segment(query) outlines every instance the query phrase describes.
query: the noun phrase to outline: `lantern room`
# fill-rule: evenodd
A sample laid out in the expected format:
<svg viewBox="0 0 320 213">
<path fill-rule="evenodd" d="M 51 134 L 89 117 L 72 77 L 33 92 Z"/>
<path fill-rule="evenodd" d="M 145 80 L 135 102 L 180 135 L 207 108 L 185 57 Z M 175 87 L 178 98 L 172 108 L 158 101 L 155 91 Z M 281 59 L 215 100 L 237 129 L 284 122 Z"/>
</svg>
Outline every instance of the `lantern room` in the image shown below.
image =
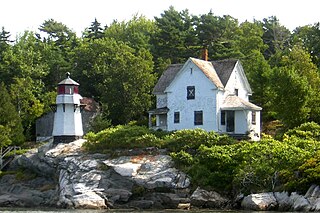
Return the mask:
<svg viewBox="0 0 320 213">
<path fill-rule="evenodd" d="M 79 84 L 70 78 L 70 74 L 69 72 L 65 75 L 67 75 L 67 78 L 59 83 L 58 86 L 58 95 L 68 95 L 79 94 L 79 92 L 78 88 Z"/>
</svg>

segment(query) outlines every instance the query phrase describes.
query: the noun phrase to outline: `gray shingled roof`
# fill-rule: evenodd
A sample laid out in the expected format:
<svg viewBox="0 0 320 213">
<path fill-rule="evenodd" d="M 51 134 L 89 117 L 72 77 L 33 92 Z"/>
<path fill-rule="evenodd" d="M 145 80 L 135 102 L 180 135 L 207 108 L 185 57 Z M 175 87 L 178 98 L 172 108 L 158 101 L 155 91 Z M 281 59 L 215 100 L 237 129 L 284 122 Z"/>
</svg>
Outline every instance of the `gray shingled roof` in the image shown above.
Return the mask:
<svg viewBox="0 0 320 213">
<path fill-rule="evenodd" d="M 216 87 L 223 89 L 224 87 L 224 86 L 221 82 L 219 76 L 218 76 L 216 71 L 211 62 L 206 61 L 193 58 L 191 58 L 191 59 L 195 65 L 196 64 L 199 68 L 206 76 L 209 79 L 213 82 Z"/>
<path fill-rule="evenodd" d="M 238 60 L 234 59 L 224 59 L 226 60 L 211 61 L 224 87 L 227 83 L 234 68 Z"/>
<path fill-rule="evenodd" d="M 224 88 L 224 87 L 228 81 L 233 70 L 238 60 L 234 59 L 229 59 L 225 60 L 213 61 L 209 62 L 197 59 L 191 58 L 191 59 L 204 73 L 216 86 L 220 88 Z M 168 67 L 163 73 L 154 88 L 153 91 L 154 94 L 164 93 L 165 90 L 171 83 L 184 64 L 173 64 L 168 66 Z M 213 69 L 209 64 L 210 62 L 213 66 Z"/>
<path fill-rule="evenodd" d="M 221 107 L 222 110 L 254 110 L 258 111 L 262 110 L 262 108 L 251 103 L 242 99 L 239 97 L 235 95 L 230 95 L 228 96 L 227 96 L 222 106 Z"/>
<path fill-rule="evenodd" d="M 183 66 L 183 64 L 171 64 L 173 65 L 169 65 L 169 67 L 164 71 L 154 88 L 153 91 L 154 94 L 161 93 L 163 93 L 165 90 L 171 83 L 175 77 L 176 75 L 180 70 Z"/>
</svg>

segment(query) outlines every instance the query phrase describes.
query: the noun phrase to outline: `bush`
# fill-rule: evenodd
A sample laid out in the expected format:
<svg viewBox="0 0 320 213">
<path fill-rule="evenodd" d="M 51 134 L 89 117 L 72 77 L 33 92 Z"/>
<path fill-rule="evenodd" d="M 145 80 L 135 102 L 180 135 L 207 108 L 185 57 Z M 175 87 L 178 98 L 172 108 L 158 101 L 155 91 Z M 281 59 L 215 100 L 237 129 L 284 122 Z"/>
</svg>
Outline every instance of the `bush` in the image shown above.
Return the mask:
<svg viewBox="0 0 320 213">
<path fill-rule="evenodd" d="M 115 127 L 106 129 L 95 134 L 91 132 L 86 135 L 87 142 L 83 146 L 89 151 L 100 151 L 112 149 L 122 149 L 141 148 L 151 146 L 161 146 L 161 140 L 151 133 L 151 132 L 148 128 L 140 126 L 128 125 L 120 125 Z"/>
<path fill-rule="evenodd" d="M 319 140 L 320 138 L 320 125 L 314 122 L 310 122 L 302 124 L 300 126 L 287 131 L 284 137 L 297 137 L 303 139 L 312 139 Z"/>
<path fill-rule="evenodd" d="M 169 133 L 165 132 L 152 131 L 147 128 L 133 125 L 119 126 L 107 129 L 97 133 L 90 133 L 86 136 L 88 140 L 84 146 L 90 151 L 100 151 L 121 148 L 127 149 L 148 147 L 152 146 L 166 148 L 171 152 L 170 154 L 178 168 L 186 172 L 191 178 L 193 184 L 208 189 L 216 190 L 222 193 L 228 192 L 239 193 L 253 193 L 277 190 L 298 191 L 302 192 L 313 183 L 320 183 L 320 143 L 316 140 L 319 135 L 319 128 L 317 124 L 313 123 L 308 123 L 287 132 L 282 141 L 276 140 L 269 137 L 264 137 L 260 142 L 254 142 L 244 141 L 236 143 L 235 140 L 225 135 L 220 135 L 214 132 L 207 132 L 201 129 L 187 130 L 181 130 Z"/>
<path fill-rule="evenodd" d="M 176 164 L 179 165 L 191 166 L 194 162 L 193 156 L 190 154 L 182 150 L 176 153 L 174 153 L 174 152 L 169 155 L 173 158 L 173 159 Z"/>
<path fill-rule="evenodd" d="M 165 138 L 165 146 L 171 151 L 176 152 L 182 150 L 194 150 L 198 149 L 201 145 L 211 146 L 216 145 L 220 145 L 231 144 L 235 142 L 234 140 L 229 137 L 225 135 L 222 135 L 222 136 L 217 133 L 212 131 L 208 132 L 202 129 L 193 129 L 191 130 L 179 130 L 169 135 Z"/>
</svg>

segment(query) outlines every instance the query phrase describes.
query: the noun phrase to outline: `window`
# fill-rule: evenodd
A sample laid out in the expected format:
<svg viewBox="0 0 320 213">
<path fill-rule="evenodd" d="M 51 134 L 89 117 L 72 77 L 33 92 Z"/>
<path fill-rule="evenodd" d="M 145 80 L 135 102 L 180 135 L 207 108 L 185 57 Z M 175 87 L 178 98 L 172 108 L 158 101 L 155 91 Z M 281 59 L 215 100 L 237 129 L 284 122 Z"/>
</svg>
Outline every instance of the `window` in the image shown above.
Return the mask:
<svg viewBox="0 0 320 213">
<path fill-rule="evenodd" d="M 194 114 L 194 125 L 203 125 L 203 111 L 195 111 Z"/>
<path fill-rule="evenodd" d="M 235 89 L 235 95 L 238 96 L 238 89 Z"/>
<path fill-rule="evenodd" d="M 180 123 L 180 113 L 178 112 L 174 112 L 174 123 Z"/>
<path fill-rule="evenodd" d="M 73 91 L 74 87 L 73 86 L 67 85 L 65 87 L 65 94 L 73 94 L 74 93 L 74 89 Z"/>
<path fill-rule="evenodd" d="M 221 125 L 225 125 L 226 115 L 226 111 L 222 110 L 224 111 L 221 111 Z"/>
<path fill-rule="evenodd" d="M 252 111 L 252 124 L 256 124 L 256 112 L 254 111 Z"/>
<path fill-rule="evenodd" d="M 195 86 L 187 86 L 187 99 L 190 100 L 191 99 L 195 99 Z"/>
</svg>

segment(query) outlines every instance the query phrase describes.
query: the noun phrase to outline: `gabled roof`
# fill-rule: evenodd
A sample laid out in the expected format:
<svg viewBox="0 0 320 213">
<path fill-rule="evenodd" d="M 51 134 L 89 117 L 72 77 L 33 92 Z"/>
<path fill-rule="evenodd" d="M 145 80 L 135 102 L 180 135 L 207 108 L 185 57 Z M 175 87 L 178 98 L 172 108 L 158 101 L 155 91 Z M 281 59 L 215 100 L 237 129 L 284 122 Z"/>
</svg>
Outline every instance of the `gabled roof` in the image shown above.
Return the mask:
<svg viewBox="0 0 320 213">
<path fill-rule="evenodd" d="M 219 88 L 223 88 L 225 87 L 236 64 L 238 60 L 234 59 L 221 60 L 217 61 L 206 61 L 198 59 L 193 58 L 189 58 L 206 76 L 209 79 Z M 153 91 L 154 94 L 164 93 L 165 89 L 169 86 L 176 76 L 181 69 L 183 68 L 184 64 L 173 64 L 168 66 L 168 67 L 163 73 L 154 88 Z"/>
<path fill-rule="evenodd" d="M 211 62 L 217 73 L 224 87 L 227 83 L 231 75 L 232 71 L 233 71 L 238 60 L 234 59 L 224 59 L 226 60 L 211 61 Z"/>
<path fill-rule="evenodd" d="M 242 99 L 239 97 L 235 95 L 231 95 L 227 96 L 222 106 L 221 107 L 222 110 L 254 110 L 258 111 L 262 110 L 262 108 Z"/>
<path fill-rule="evenodd" d="M 219 88 L 223 89 L 224 87 L 224 85 L 222 84 L 220 79 L 214 67 L 211 62 L 206 61 L 193 58 L 190 58 L 194 64 L 196 64 L 201 71 L 205 74 L 207 78 L 211 80 L 217 88 Z"/>
<path fill-rule="evenodd" d="M 153 91 L 154 94 L 161 93 L 163 93 L 165 90 L 171 83 L 175 77 L 176 75 L 180 70 L 183 66 L 183 64 L 171 64 L 173 65 L 169 65 L 167 69 L 164 71 L 154 88 Z"/>
</svg>

